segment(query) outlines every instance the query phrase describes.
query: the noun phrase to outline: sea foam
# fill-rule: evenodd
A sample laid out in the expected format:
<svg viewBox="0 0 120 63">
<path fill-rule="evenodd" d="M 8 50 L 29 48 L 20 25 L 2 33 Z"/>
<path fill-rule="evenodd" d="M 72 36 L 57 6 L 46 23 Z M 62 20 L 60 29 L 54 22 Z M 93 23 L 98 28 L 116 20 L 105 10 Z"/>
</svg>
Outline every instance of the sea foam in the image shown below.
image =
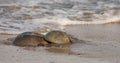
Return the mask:
<svg viewBox="0 0 120 63">
<path fill-rule="evenodd" d="M 17 0 L 10 3 L 6 3 L 5 4 L 4 0 L 3 1 L 4 3 L 0 4 L 0 32 L 2 33 L 6 33 L 15 34 L 27 31 L 44 32 L 52 30 L 64 30 L 66 25 L 73 25 L 90 24 L 103 24 L 113 22 L 119 22 L 120 20 L 120 1 L 118 0 L 110 0 L 106 1 L 102 0 L 90 0 L 92 1 L 84 0 Z"/>
</svg>

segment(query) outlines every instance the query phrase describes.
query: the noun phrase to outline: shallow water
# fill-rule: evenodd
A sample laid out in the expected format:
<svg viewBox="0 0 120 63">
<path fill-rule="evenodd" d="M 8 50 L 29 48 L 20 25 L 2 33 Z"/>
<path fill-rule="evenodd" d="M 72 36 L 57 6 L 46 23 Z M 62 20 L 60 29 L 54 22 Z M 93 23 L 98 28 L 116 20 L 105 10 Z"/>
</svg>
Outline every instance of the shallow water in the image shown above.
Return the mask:
<svg viewBox="0 0 120 63">
<path fill-rule="evenodd" d="M 0 0 L 0 32 L 5 33 L 13 33 L 11 34 L 19 33 L 27 31 L 38 31 L 36 32 L 42 31 L 46 31 L 58 29 L 58 30 L 62 30 L 64 29 L 64 25 L 79 24 L 101 24 L 109 22 L 120 21 L 119 16 L 120 18 L 120 1 L 118 0 L 90 0 L 92 1 L 86 0 Z"/>
</svg>

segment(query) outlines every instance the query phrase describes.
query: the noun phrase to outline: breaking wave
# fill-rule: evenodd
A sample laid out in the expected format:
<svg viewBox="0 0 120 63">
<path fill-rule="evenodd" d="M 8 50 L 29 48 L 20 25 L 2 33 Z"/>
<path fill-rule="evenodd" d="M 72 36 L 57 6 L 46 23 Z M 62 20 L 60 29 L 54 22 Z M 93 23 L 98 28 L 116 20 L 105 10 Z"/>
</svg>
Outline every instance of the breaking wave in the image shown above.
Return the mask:
<svg viewBox="0 0 120 63">
<path fill-rule="evenodd" d="M 67 25 L 72 25 L 89 24 L 103 24 L 113 22 L 119 22 L 120 20 L 120 1 L 118 0 L 90 0 L 92 1 L 86 0 L 10 0 L 12 1 L 2 0 L 0 2 L 0 32 L 3 33 L 10 33 L 14 34 L 23 32 L 28 31 L 45 32 L 51 30 L 64 30 L 66 24 Z"/>
</svg>

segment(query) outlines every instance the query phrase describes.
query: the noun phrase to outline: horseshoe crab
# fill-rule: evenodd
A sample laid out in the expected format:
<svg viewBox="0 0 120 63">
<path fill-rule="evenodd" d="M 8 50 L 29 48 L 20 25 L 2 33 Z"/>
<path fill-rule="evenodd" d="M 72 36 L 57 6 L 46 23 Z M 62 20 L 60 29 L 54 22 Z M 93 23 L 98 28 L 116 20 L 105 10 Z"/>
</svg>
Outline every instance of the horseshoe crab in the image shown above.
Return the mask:
<svg viewBox="0 0 120 63">
<path fill-rule="evenodd" d="M 75 42 L 76 38 L 74 38 L 70 35 L 64 32 L 56 30 L 52 31 L 51 31 L 46 34 L 44 38 L 44 39 L 50 43 L 55 44 L 67 44 Z"/>
<path fill-rule="evenodd" d="M 49 44 L 43 39 L 43 35 L 41 34 L 40 34 L 33 32 L 25 32 L 20 34 L 14 39 L 13 44 L 17 46 L 31 46 L 35 47 L 36 46 Z"/>
</svg>

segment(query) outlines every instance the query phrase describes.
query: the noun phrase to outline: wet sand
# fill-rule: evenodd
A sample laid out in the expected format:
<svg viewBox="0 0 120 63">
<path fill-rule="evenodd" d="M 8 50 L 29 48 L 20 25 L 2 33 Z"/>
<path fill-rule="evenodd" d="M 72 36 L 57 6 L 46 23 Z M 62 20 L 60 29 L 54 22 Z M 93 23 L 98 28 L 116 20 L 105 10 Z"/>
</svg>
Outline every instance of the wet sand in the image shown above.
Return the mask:
<svg viewBox="0 0 120 63">
<path fill-rule="evenodd" d="M 47 47 L 41 47 L 43 46 L 37 47 L 18 47 L 11 44 L 9 44 L 11 39 L 7 39 L 9 38 L 13 38 L 17 35 L 9 35 L 1 34 L 0 37 L 0 63 L 74 63 L 72 62 L 77 63 L 118 63 L 120 62 L 119 58 L 120 60 L 120 38 L 119 40 L 120 34 L 120 28 L 119 30 L 120 24 L 105 24 L 103 25 L 88 25 L 72 26 L 66 27 L 65 31 L 70 34 L 74 36 L 75 37 L 76 37 L 81 41 L 77 41 L 79 42 L 73 44 L 70 46 L 70 50 L 73 52 L 78 53 L 78 55 L 72 54 L 68 54 L 68 51 L 67 51 L 60 49 L 56 49 L 56 51 L 60 51 L 61 53 L 53 51 L 49 51 Z M 62 52 L 63 51 L 65 52 Z"/>
</svg>

